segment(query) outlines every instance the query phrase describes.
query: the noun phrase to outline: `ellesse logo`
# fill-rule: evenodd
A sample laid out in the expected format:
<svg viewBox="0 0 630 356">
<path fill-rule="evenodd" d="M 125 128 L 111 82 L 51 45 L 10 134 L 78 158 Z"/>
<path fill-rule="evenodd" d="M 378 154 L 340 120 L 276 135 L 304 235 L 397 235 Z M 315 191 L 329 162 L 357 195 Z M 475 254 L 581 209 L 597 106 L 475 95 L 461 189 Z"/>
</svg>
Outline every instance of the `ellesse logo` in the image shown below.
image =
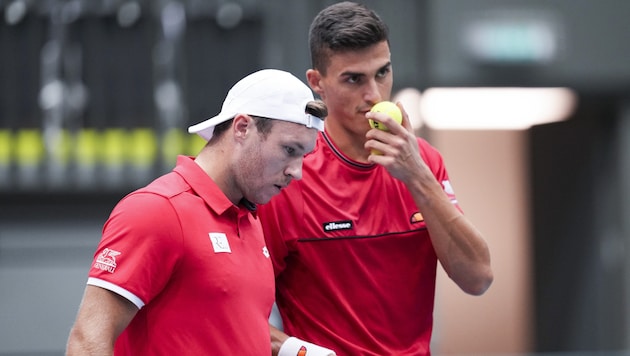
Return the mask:
<svg viewBox="0 0 630 356">
<path fill-rule="evenodd" d="M 345 221 L 328 222 L 323 225 L 324 232 L 328 232 L 340 230 L 349 230 L 353 228 L 353 224 L 351 220 L 347 220 Z"/>
<path fill-rule="evenodd" d="M 417 212 L 413 214 L 410 219 L 410 223 L 415 224 L 415 223 L 419 223 L 424 221 L 423 215 L 419 212 Z"/>
</svg>

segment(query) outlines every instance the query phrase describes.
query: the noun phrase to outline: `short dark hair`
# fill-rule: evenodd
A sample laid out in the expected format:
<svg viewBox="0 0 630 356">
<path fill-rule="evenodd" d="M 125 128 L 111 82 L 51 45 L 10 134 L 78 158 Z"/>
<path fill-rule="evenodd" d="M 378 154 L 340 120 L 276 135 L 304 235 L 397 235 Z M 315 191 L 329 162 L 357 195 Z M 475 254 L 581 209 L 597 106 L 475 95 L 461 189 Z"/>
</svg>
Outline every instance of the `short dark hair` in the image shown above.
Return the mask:
<svg viewBox="0 0 630 356">
<path fill-rule="evenodd" d="M 362 4 L 348 1 L 344 1 L 327 7 L 320 11 L 311 24 L 309 31 L 309 43 L 311 55 L 312 67 L 325 74 L 328 64 L 330 55 L 336 52 L 363 49 L 383 41 L 389 42 L 389 31 L 387 26 L 381 19 L 377 13 Z"/>
<path fill-rule="evenodd" d="M 328 114 L 327 107 L 323 101 L 319 100 L 314 100 L 307 103 L 305 109 L 305 113 L 307 113 L 323 120 Z M 274 119 L 250 115 L 254 118 L 257 130 L 265 137 L 270 131 L 275 120 Z M 233 118 L 215 126 L 211 140 L 216 137 L 221 137 L 226 130 L 232 125 Z"/>
<path fill-rule="evenodd" d="M 319 100 L 314 100 L 307 103 L 304 112 L 324 120 L 328 114 L 326 105 L 323 101 Z M 277 120 L 266 118 L 253 116 L 255 120 L 257 129 L 264 137 L 271 131 L 272 126 Z"/>
<path fill-rule="evenodd" d="M 305 112 L 311 115 L 319 118 L 323 120 L 328 116 L 328 112 L 326 104 L 321 100 L 314 100 L 309 102 L 308 102 L 306 106 Z"/>
</svg>

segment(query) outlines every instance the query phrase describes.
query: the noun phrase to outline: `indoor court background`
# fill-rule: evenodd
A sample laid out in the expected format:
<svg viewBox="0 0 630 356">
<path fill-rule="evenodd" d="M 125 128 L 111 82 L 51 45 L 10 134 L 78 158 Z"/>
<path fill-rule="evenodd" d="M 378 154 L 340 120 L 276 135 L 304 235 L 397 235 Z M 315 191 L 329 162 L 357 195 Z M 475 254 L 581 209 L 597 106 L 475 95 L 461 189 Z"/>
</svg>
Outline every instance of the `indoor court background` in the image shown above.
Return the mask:
<svg viewBox="0 0 630 356">
<path fill-rule="evenodd" d="M 513 127 L 510 120 L 539 102 L 517 102 L 500 115 L 496 126 L 474 127 L 500 99 L 464 110 L 465 122 L 444 129 L 439 113 L 417 118 L 417 131 L 443 152 L 460 205 L 489 240 L 496 280 L 481 298 L 464 295 L 439 271 L 433 345 L 434 355 L 630 355 L 630 20 L 630 2 L 622 0 L 365 0 L 390 26 L 396 92 L 411 88 L 421 93 L 407 103 L 410 112 L 426 104 L 431 88 L 517 87 L 522 88 L 567 87 L 576 101 L 554 122 Z M 302 79 L 309 64 L 307 29 L 314 15 L 333 0 L 0 0 L 0 279 L 0 356 L 61 355 L 77 310 L 101 227 L 116 202 L 125 194 L 172 168 L 177 154 L 195 154 L 203 143 L 194 135 L 187 135 L 186 127 L 218 112 L 227 90 L 240 78 L 262 67 L 286 69 Z M 451 98 L 451 107 L 462 106 Z"/>
</svg>

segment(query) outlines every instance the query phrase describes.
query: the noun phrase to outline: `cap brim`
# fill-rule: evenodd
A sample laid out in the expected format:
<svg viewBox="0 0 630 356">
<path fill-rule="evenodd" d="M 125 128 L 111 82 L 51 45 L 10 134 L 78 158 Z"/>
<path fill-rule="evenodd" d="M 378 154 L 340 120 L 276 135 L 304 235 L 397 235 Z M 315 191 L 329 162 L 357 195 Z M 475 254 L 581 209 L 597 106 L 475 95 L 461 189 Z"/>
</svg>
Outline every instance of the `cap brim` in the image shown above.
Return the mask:
<svg viewBox="0 0 630 356">
<path fill-rule="evenodd" d="M 193 134 L 197 134 L 203 138 L 207 141 L 209 141 L 213 134 L 215 126 L 231 119 L 235 116 L 235 114 L 227 113 L 220 113 L 216 116 L 208 119 L 204 121 L 189 127 L 188 132 Z"/>
</svg>

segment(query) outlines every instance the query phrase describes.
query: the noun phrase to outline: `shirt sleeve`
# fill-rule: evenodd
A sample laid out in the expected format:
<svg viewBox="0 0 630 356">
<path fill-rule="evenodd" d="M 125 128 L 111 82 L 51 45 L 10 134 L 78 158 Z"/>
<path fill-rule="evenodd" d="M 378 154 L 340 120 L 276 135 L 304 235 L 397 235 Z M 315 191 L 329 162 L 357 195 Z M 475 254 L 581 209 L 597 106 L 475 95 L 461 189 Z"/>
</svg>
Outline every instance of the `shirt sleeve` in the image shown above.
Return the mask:
<svg viewBox="0 0 630 356">
<path fill-rule="evenodd" d="M 163 289 L 173 272 L 181 255 L 183 239 L 178 216 L 167 198 L 152 193 L 133 193 L 121 201 L 113 210 L 103 229 L 102 238 L 97 248 L 89 274 L 88 283 L 110 290 L 130 300 L 140 308 L 151 300 Z"/>
<path fill-rule="evenodd" d="M 422 157 L 431 170 L 436 179 L 441 185 L 443 190 L 454 205 L 461 211 L 461 209 L 457 201 L 454 190 L 450 182 L 449 176 L 442 156 L 440 152 L 426 141 L 420 138 L 418 138 L 419 149 Z"/>
</svg>

